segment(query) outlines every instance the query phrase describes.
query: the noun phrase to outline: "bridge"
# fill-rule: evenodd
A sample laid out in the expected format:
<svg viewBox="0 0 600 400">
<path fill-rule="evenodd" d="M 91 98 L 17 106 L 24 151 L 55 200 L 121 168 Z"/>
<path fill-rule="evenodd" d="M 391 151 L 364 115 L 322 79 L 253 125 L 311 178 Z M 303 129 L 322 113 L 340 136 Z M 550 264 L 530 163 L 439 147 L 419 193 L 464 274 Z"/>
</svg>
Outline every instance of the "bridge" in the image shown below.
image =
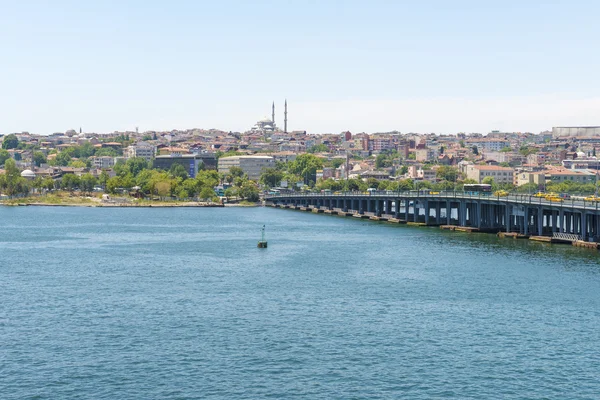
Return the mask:
<svg viewBox="0 0 600 400">
<path fill-rule="evenodd" d="M 320 212 L 395 222 L 454 227 L 458 229 L 488 232 L 506 232 L 529 236 L 543 236 L 561 238 L 569 238 L 592 242 L 600 242 L 600 214 L 599 203 L 584 200 L 535 197 L 527 194 L 510 194 L 506 196 L 495 196 L 481 193 L 455 192 L 422 193 L 417 191 L 398 192 L 394 191 L 374 191 L 368 192 L 304 193 L 275 194 L 265 196 L 266 204 L 276 207 L 300 209 L 316 212 Z"/>
</svg>

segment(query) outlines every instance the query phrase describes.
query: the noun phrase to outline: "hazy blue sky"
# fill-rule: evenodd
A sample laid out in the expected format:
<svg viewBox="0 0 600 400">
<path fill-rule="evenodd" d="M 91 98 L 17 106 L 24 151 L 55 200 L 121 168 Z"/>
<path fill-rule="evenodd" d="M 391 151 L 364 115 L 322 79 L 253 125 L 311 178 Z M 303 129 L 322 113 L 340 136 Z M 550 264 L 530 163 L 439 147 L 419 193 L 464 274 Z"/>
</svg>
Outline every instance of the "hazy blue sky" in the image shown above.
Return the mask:
<svg viewBox="0 0 600 400">
<path fill-rule="evenodd" d="M 240 1 L 126 1 L 0 0 L 0 133 L 19 131 L 47 133 L 81 127 L 90 133 L 129 129 L 218 128 L 225 130 L 245 130 L 270 112 L 271 102 L 276 100 L 278 124 L 283 125 L 283 99 L 289 99 L 289 129 L 305 129 L 312 133 L 399 130 L 403 132 L 487 132 L 494 129 L 537 132 L 559 125 L 600 125 L 600 1 Z"/>
</svg>

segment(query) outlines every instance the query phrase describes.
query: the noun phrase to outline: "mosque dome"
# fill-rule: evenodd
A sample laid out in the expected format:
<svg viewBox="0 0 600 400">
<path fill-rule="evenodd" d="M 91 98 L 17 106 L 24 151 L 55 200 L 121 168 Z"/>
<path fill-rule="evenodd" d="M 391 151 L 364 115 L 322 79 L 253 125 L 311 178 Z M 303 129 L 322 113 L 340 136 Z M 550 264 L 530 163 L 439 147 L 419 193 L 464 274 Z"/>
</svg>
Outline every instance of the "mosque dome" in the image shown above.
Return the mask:
<svg viewBox="0 0 600 400">
<path fill-rule="evenodd" d="M 582 158 L 586 157 L 586 154 L 585 153 L 580 151 L 581 152 L 577 152 L 577 158 Z"/>
<path fill-rule="evenodd" d="M 31 170 L 27 169 L 21 172 L 21 177 L 23 177 L 29 179 L 34 179 L 36 176 L 34 172 Z"/>
<path fill-rule="evenodd" d="M 266 117 L 263 118 L 263 119 L 258 122 L 263 123 L 270 123 L 268 124 L 272 123 L 272 120 L 270 118 Z"/>
</svg>

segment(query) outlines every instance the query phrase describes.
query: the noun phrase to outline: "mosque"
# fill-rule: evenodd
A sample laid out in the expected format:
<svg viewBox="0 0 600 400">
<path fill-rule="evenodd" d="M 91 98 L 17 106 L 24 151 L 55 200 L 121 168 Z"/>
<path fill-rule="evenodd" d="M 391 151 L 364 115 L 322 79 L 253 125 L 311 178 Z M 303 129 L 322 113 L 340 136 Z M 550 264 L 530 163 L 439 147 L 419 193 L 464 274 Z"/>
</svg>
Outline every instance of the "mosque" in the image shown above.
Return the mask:
<svg viewBox="0 0 600 400">
<path fill-rule="evenodd" d="M 271 133 L 279 130 L 275 123 L 275 105 L 273 101 L 272 108 L 272 116 L 270 120 L 267 116 L 256 122 L 256 123 L 251 129 L 252 132 Z M 286 98 L 284 108 L 284 132 L 287 133 L 287 100 Z"/>
</svg>

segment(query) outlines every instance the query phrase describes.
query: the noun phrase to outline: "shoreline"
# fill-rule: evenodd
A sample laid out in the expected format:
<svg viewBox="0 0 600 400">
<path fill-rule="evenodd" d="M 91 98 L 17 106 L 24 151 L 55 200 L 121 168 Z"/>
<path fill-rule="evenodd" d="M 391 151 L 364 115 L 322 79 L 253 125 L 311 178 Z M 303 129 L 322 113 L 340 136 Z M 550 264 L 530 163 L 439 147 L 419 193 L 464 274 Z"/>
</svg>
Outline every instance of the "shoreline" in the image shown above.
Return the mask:
<svg viewBox="0 0 600 400">
<path fill-rule="evenodd" d="M 156 204 L 129 204 L 107 203 L 71 204 L 49 203 L 37 203 L 33 202 L 29 203 L 25 203 L 7 204 L 0 201 L 0 206 L 9 207 L 73 207 L 96 208 L 179 208 L 184 207 L 193 208 L 214 208 L 237 207 L 258 207 L 263 206 L 260 204 L 214 204 L 192 203 Z"/>
</svg>

